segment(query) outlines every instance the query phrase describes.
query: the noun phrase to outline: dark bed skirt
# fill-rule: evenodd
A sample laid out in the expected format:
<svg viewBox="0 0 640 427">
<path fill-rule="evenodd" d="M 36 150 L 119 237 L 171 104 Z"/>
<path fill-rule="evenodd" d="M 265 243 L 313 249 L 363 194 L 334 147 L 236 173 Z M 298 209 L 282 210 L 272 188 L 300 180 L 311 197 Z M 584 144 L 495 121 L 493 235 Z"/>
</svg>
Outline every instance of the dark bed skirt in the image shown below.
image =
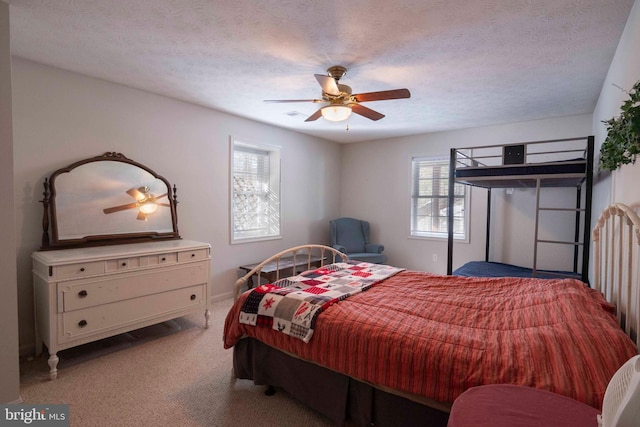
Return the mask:
<svg viewBox="0 0 640 427">
<path fill-rule="evenodd" d="M 290 356 L 259 341 L 251 338 L 245 338 L 234 346 L 234 370 L 236 378 L 253 380 L 255 385 L 269 385 L 284 389 L 294 397 L 332 420 L 336 425 L 377 426 L 396 426 L 447 427 L 448 413 L 429 407 L 400 396 L 385 392 L 370 385 L 312 363 Z"/>
</svg>

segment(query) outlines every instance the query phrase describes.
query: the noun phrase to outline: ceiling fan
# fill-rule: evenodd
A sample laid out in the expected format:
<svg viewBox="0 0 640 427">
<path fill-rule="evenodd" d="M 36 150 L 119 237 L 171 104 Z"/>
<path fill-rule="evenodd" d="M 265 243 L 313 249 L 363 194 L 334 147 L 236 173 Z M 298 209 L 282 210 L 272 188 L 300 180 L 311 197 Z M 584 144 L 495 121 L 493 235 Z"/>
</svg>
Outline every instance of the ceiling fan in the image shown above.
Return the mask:
<svg viewBox="0 0 640 427">
<path fill-rule="evenodd" d="M 147 186 L 141 186 L 141 187 L 129 189 L 125 192 L 137 201 L 131 203 L 112 207 L 103 209 L 104 214 L 109 214 L 129 209 L 138 209 L 138 214 L 136 219 L 141 220 L 147 220 L 147 215 L 156 211 L 158 206 L 163 206 L 170 207 L 170 205 L 166 203 L 157 203 L 156 201 L 161 198 L 167 196 L 167 193 L 157 196 L 150 193 L 150 188 Z"/>
<path fill-rule="evenodd" d="M 361 105 L 362 102 L 410 98 L 410 93 L 408 89 L 400 89 L 353 94 L 351 87 L 338 82 L 346 74 L 347 68 L 337 65 L 327 69 L 327 75 L 315 74 L 315 77 L 322 88 L 322 99 L 272 100 L 265 100 L 265 102 L 278 103 L 301 102 L 328 103 L 305 120 L 307 122 L 316 120 L 322 116 L 331 121 L 339 121 L 346 120 L 352 112 L 360 115 L 375 121 L 382 119 L 385 115 Z"/>
</svg>

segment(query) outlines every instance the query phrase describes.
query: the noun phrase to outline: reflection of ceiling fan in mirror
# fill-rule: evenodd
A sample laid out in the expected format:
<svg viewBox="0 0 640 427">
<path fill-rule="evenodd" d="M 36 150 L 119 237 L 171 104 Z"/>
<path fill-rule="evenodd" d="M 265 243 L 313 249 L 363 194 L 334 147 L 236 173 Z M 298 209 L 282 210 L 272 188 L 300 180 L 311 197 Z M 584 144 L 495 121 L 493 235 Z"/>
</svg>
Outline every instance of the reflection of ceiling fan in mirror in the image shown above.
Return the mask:
<svg viewBox="0 0 640 427">
<path fill-rule="evenodd" d="M 300 102 L 327 103 L 304 121 L 315 121 L 321 116 L 331 121 L 342 121 L 347 119 L 352 112 L 375 121 L 383 118 L 385 115 L 361 105 L 362 102 L 410 98 L 410 93 L 408 89 L 400 89 L 362 93 L 353 95 L 350 86 L 339 84 L 339 80 L 346 74 L 347 69 L 342 66 L 333 66 L 327 69 L 328 75 L 315 74 L 316 78 L 322 87 L 322 99 L 273 100 L 265 100 L 265 102 L 279 103 Z"/>
<path fill-rule="evenodd" d="M 154 213 L 157 209 L 158 206 L 163 206 L 170 207 L 170 205 L 166 203 L 157 203 L 157 200 L 168 195 L 165 193 L 156 197 L 150 193 L 150 188 L 147 186 L 141 186 L 143 187 L 133 188 L 125 192 L 137 201 L 131 203 L 112 207 L 103 209 L 104 214 L 109 214 L 130 209 L 138 209 L 138 214 L 136 219 L 141 220 L 146 220 L 148 214 Z"/>
</svg>

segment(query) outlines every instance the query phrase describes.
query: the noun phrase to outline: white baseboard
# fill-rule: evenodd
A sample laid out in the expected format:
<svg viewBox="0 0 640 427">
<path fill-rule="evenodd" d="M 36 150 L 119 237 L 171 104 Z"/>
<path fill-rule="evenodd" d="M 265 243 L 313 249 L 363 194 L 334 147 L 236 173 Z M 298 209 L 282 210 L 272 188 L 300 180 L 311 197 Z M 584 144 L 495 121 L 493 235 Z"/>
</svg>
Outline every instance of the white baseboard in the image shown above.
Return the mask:
<svg viewBox="0 0 640 427">
<path fill-rule="evenodd" d="M 229 292 L 221 294 L 220 294 L 210 297 L 210 302 L 213 303 L 225 300 L 234 298 L 234 292 Z"/>
<path fill-rule="evenodd" d="M 19 398 L 17 400 L 9 402 L 4 403 L 6 404 L 20 404 L 24 402 L 23 398 L 20 395 Z"/>
</svg>

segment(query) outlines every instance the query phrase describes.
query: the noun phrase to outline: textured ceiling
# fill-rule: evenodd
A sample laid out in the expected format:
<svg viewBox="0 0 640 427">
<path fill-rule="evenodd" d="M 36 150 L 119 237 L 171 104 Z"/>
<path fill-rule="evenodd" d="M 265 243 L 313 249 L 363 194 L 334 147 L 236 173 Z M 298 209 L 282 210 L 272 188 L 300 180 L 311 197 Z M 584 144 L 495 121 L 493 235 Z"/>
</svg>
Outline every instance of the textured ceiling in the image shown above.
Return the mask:
<svg viewBox="0 0 640 427">
<path fill-rule="evenodd" d="M 12 53 L 24 58 L 335 141 L 350 142 L 578 114 L 592 112 L 634 0 L 226 0 L 10 0 Z M 411 99 L 368 102 L 366 106 L 387 115 L 377 122 L 353 114 L 347 124 L 304 120 L 319 107 L 312 103 L 268 104 L 264 99 L 305 99 L 321 97 L 321 88 L 313 75 L 339 63 L 349 70 L 340 82 L 352 86 L 354 93 L 404 88 L 411 90 Z"/>
</svg>

